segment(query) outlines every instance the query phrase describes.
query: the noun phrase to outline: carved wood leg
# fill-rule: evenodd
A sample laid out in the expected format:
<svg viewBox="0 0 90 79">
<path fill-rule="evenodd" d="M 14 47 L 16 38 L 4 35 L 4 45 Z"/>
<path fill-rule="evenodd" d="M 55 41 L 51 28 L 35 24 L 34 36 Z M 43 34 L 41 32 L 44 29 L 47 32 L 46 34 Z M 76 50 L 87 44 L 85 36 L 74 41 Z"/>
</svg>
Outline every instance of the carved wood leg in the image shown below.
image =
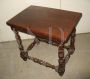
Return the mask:
<svg viewBox="0 0 90 79">
<path fill-rule="evenodd" d="M 71 36 L 70 44 L 70 48 L 69 53 L 72 54 L 74 53 L 75 49 L 75 38 L 76 34 L 76 30 L 75 28 Z"/>
<path fill-rule="evenodd" d="M 17 30 L 13 28 L 11 28 L 13 31 L 15 35 L 15 37 L 19 47 L 20 53 L 21 58 L 25 61 L 27 60 L 28 53 L 24 51 L 24 48 L 22 44 L 22 41 Z"/>
<path fill-rule="evenodd" d="M 58 56 L 59 58 L 58 63 L 59 63 L 58 67 L 51 64 L 42 60 L 38 59 L 34 57 L 28 56 L 28 51 L 32 49 L 37 42 L 37 45 L 40 41 L 39 42 L 38 38 L 34 38 L 36 39 L 32 42 L 34 43 L 31 43 L 28 47 L 26 51 L 24 51 L 24 48 L 22 44 L 22 41 L 17 30 L 13 28 L 12 29 L 15 34 L 16 39 L 20 50 L 20 54 L 21 58 L 25 61 L 28 59 L 29 59 L 41 65 L 54 69 L 58 72 L 60 76 L 64 76 L 63 75 L 65 71 L 65 66 L 70 57 L 70 55 L 74 52 L 75 48 L 74 44 L 75 42 L 75 35 L 76 29 L 74 30 L 71 36 L 70 46 L 64 46 L 64 44 L 61 44 L 58 49 Z M 64 49 L 65 47 L 68 51 L 68 53 L 65 57 L 64 54 Z"/>
<path fill-rule="evenodd" d="M 76 34 L 76 30 L 75 28 L 72 34 L 71 33 L 70 45 L 69 46 L 65 46 L 63 47 L 67 49 L 68 53 L 65 57 L 65 63 L 67 63 L 71 55 L 74 53 L 75 49 L 75 38 Z"/>
<path fill-rule="evenodd" d="M 35 39 L 28 47 L 26 51 L 27 52 L 28 52 L 34 47 L 36 43 L 39 44 L 40 42 L 36 37 Z"/>
<path fill-rule="evenodd" d="M 65 65 L 64 52 L 64 46 L 62 45 L 60 45 L 58 50 L 58 54 L 59 60 L 58 59 L 59 64 L 58 68 L 58 72 L 60 76 L 64 76 L 63 75 L 65 71 Z"/>
</svg>

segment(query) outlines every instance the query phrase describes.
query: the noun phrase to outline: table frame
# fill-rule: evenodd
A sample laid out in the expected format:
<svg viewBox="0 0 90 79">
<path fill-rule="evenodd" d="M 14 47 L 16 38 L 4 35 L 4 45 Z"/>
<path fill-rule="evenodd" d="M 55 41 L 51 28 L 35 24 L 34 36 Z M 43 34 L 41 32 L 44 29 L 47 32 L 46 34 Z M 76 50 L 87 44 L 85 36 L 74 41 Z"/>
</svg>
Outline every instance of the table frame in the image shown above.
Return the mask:
<svg viewBox="0 0 90 79">
<path fill-rule="evenodd" d="M 26 60 L 29 59 L 33 61 L 34 62 L 39 64 L 53 69 L 57 72 L 59 72 L 57 73 L 61 76 L 63 76 L 64 72 L 65 72 L 65 68 L 66 64 L 68 61 L 70 57 L 74 52 L 75 48 L 75 41 L 76 31 L 75 27 L 69 38 L 70 40 L 70 45 L 66 46 L 65 44 L 67 43 L 63 43 L 59 44 L 53 42 L 52 45 L 54 45 L 58 47 L 58 59 L 59 57 L 58 62 L 59 63 L 58 66 L 55 66 L 47 62 L 34 57 L 29 56 L 28 53 L 35 45 L 35 44 L 39 44 L 41 40 L 42 41 L 48 43 L 48 40 L 39 38 L 37 37 L 35 37 L 34 41 L 28 46 L 27 50 L 24 50 L 24 46 L 23 46 L 21 38 L 19 34 L 19 31 L 17 29 L 13 28 L 11 28 L 15 35 L 16 40 L 18 44 L 20 52 L 20 56 L 24 61 L 28 61 Z M 65 55 L 64 50 L 65 49 L 67 49 L 68 52 L 67 55 Z"/>
</svg>

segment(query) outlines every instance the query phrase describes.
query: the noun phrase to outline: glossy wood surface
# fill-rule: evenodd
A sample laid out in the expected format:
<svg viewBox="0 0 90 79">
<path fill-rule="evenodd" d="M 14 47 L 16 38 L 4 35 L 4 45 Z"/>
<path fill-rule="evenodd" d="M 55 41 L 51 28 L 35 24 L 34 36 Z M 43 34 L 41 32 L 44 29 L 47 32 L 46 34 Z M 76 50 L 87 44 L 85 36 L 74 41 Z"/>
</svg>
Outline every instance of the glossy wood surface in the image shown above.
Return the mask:
<svg viewBox="0 0 90 79">
<path fill-rule="evenodd" d="M 82 15 L 81 13 L 68 11 L 64 10 L 49 8 L 37 6 L 31 6 L 29 7 L 20 13 L 18 14 L 7 22 L 8 25 L 20 31 L 31 35 L 33 32 L 33 34 L 37 37 L 47 39 L 49 39 L 49 35 L 50 36 L 53 41 L 58 42 L 56 41 L 60 42 L 63 41 L 65 42 L 69 37 L 73 30 L 76 26 L 80 19 Z M 64 37 L 65 38 L 61 38 L 62 33 L 63 31 Z M 50 30 L 52 34 L 51 33 L 51 37 L 49 34 L 50 34 Z M 32 31 L 32 33 L 31 33 L 30 31 Z"/>
<path fill-rule="evenodd" d="M 31 6 L 29 7 L 11 19 L 6 23 L 12 28 L 12 29 L 15 34 L 16 39 L 19 47 L 20 53 L 21 58 L 25 61 L 27 61 L 27 59 L 29 59 L 36 63 L 37 63 L 46 67 L 47 67 L 54 69 L 60 76 L 64 76 L 63 75 L 65 71 L 65 68 L 66 64 L 68 61 L 70 57 L 74 52 L 75 48 L 75 40 L 76 30 L 76 26 L 80 19 L 82 15 L 81 13 L 68 11 L 56 9 L 49 8 L 37 6 Z M 29 56 L 28 53 L 35 45 L 35 44 L 39 44 L 40 40 L 41 41 L 48 43 L 49 40 L 52 40 L 52 45 L 54 45 L 58 46 L 58 66 L 53 65 L 47 62 L 42 60 L 35 57 Z M 32 35 L 34 35 L 36 37 L 32 43 L 28 46 L 26 50 L 25 50 L 23 45 L 22 42 L 22 41 L 18 32 L 20 32 L 18 31 L 22 32 Z M 67 47 L 65 44 L 68 40 L 70 37 L 70 43 Z M 68 53 L 66 54 L 64 53 L 64 49 L 67 49 Z"/>
</svg>

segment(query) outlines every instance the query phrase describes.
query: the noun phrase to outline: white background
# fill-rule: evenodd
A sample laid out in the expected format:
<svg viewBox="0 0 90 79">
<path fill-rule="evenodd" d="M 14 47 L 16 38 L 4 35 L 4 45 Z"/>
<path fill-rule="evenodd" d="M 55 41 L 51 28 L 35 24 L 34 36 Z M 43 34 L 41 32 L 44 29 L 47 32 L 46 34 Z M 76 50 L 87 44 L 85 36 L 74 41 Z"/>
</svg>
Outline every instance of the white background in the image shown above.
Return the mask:
<svg viewBox="0 0 90 79">
<path fill-rule="evenodd" d="M 61 8 L 64 9 L 74 11 L 82 12 L 83 14 L 82 18 L 77 27 L 77 33 L 85 33 L 90 32 L 90 0 L 61 0 Z"/>
<path fill-rule="evenodd" d="M 14 16 L 20 12 L 24 9 L 33 4 L 33 5 L 37 5 L 49 7 L 56 8 L 60 8 L 61 5 L 61 9 L 71 10 L 74 11 L 78 11 L 83 13 L 83 17 L 79 23 L 77 29 L 77 33 L 85 33 L 90 32 L 90 25 L 89 27 L 90 23 L 90 0 L 61 0 L 61 2 L 60 4 L 60 0 L 0 0 L 0 42 L 6 41 L 10 41 L 15 39 L 14 36 L 14 35 L 9 26 L 6 25 L 6 21 L 7 21 Z M 28 35 L 30 36 L 24 35 L 26 34 L 21 34 L 21 35 L 23 39 L 32 38 L 32 36 Z"/>
</svg>

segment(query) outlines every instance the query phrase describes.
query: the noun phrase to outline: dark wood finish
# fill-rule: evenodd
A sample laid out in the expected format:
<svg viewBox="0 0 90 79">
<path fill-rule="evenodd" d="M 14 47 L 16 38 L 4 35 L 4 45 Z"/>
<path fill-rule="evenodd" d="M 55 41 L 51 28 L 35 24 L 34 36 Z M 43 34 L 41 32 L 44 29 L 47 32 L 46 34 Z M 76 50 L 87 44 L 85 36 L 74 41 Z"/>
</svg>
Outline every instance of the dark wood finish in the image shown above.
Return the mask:
<svg viewBox="0 0 90 79">
<path fill-rule="evenodd" d="M 12 29 L 15 34 L 16 39 L 20 50 L 20 54 L 21 58 L 25 61 L 28 59 L 29 59 L 39 64 L 50 68 L 55 69 L 55 66 L 50 64 L 50 63 L 44 61 L 34 57 L 29 56 L 28 54 L 29 50 L 30 50 L 34 47 L 37 42 L 38 45 L 39 41 L 36 37 L 35 39 L 28 47 L 26 51 L 25 51 L 23 46 L 22 41 L 17 30 L 14 28 L 12 28 Z"/>
<path fill-rule="evenodd" d="M 34 62 L 44 66 L 47 67 L 54 69 L 55 69 L 55 66 L 47 62 L 40 59 L 34 57 L 28 56 L 28 59 L 32 60 Z"/>
<path fill-rule="evenodd" d="M 49 8 L 37 6 L 31 6 L 29 7 L 17 15 L 7 22 L 7 24 L 11 27 L 15 34 L 16 39 L 20 50 L 20 54 L 21 58 L 25 61 L 28 59 L 29 59 L 39 64 L 50 68 L 55 69 L 55 71 L 59 73 L 60 76 L 64 76 L 63 75 L 65 71 L 65 66 L 68 61 L 70 57 L 74 52 L 75 48 L 75 40 L 76 30 L 75 28 L 80 19 L 82 15 L 81 13 L 80 13 L 69 11 L 62 10 Z M 49 63 L 34 57 L 29 56 L 28 53 L 35 45 L 35 44 L 39 44 L 40 42 L 41 41 L 46 42 L 46 43 L 57 46 L 58 48 L 58 64 L 59 62 L 58 66 L 55 66 Z M 32 35 L 36 36 L 35 37 L 34 41 L 27 47 L 27 50 L 24 50 L 24 49 L 21 38 L 20 37 L 18 32 L 22 32 Z M 67 43 L 70 38 L 70 44 L 71 45 L 67 46 L 64 44 Z M 64 49 L 67 49 L 68 52 L 66 56 L 64 54 Z M 50 30 L 51 29 L 53 30 Z"/>
<path fill-rule="evenodd" d="M 31 43 L 28 47 L 26 51 L 27 52 L 32 49 L 35 45 L 37 43 L 38 45 L 39 41 L 36 37 L 34 41 L 32 42 L 34 43 Z"/>
<path fill-rule="evenodd" d="M 75 38 L 76 34 L 76 30 L 75 28 L 72 34 L 71 35 L 70 47 L 72 49 L 68 51 L 71 53 L 72 55 L 75 50 Z"/>
<path fill-rule="evenodd" d="M 58 64 L 59 62 L 58 71 L 59 75 L 62 76 L 64 74 L 65 70 L 65 65 L 64 52 L 64 46 L 65 45 L 61 44 L 58 49 L 58 58 L 59 56 Z"/>
<path fill-rule="evenodd" d="M 57 9 L 48 8 L 44 7 L 35 6 L 31 6 L 29 7 L 17 15 L 7 22 L 7 24 L 11 26 L 12 27 L 13 27 L 22 32 L 30 34 L 29 30 L 32 31 L 33 34 L 38 37 L 47 39 L 48 41 L 49 37 L 49 28 L 52 28 L 52 35 L 51 37 L 53 41 L 58 42 L 60 43 L 61 41 L 62 40 L 65 42 L 70 35 L 70 34 L 76 26 L 78 22 L 82 15 L 81 13 L 74 12 L 68 11 Z M 65 39 L 61 39 L 61 31 L 59 30 L 62 30 L 64 34 L 64 38 Z"/>
<path fill-rule="evenodd" d="M 70 57 L 70 55 L 72 55 L 74 53 L 75 49 L 75 39 L 76 33 L 76 29 L 74 29 L 72 33 L 70 39 L 71 37 L 70 41 L 70 45 L 66 46 L 64 44 L 64 48 L 67 49 L 68 52 L 66 56 L 65 57 L 65 63 L 67 63 Z"/>
<path fill-rule="evenodd" d="M 21 57 L 25 62 L 27 59 L 28 54 L 25 50 L 24 52 L 24 48 L 22 42 L 22 41 L 17 30 L 15 28 L 11 28 L 13 31 L 15 35 L 15 37 L 17 41 L 18 47 L 19 45 L 20 55 Z"/>
</svg>

